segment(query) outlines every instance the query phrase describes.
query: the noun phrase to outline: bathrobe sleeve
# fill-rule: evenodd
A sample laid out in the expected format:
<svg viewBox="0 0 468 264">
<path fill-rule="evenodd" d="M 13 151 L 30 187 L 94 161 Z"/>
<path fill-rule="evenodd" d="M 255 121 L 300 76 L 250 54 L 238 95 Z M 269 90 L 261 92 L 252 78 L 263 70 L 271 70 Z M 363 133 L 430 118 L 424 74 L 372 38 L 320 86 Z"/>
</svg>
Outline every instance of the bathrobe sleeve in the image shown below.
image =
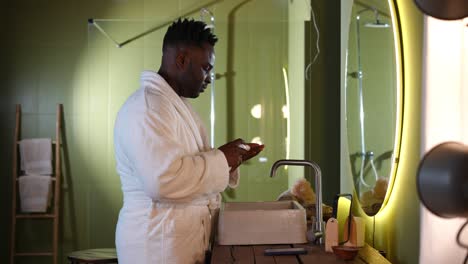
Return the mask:
<svg viewBox="0 0 468 264">
<path fill-rule="evenodd" d="M 193 137 L 193 133 L 182 118 L 167 100 L 161 100 L 156 104 L 145 108 L 139 113 L 128 114 L 126 118 L 127 124 L 123 129 L 128 131 L 124 145 L 127 158 L 132 167 L 133 173 L 140 180 L 146 194 L 154 200 L 161 201 L 175 201 L 186 202 L 203 196 L 221 192 L 228 186 L 230 177 L 228 163 L 223 153 L 217 149 L 200 152 Z"/>
</svg>

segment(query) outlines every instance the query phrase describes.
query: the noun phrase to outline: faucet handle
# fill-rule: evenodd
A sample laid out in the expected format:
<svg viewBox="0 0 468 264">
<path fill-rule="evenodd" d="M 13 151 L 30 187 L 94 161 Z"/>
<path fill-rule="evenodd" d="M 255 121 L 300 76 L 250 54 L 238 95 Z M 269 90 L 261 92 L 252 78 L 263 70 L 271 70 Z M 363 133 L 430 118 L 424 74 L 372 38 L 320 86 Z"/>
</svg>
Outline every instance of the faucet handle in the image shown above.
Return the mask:
<svg viewBox="0 0 468 264">
<path fill-rule="evenodd" d="M 316 216 L 312 216 L 311 219 L 311 229 L 308 230 L 306 234 L 307 240 L 316 244 L 321 244 L 321 241 L 324 234 L 323 233 L 318 226 L 317 220 Z"/>
</svg>

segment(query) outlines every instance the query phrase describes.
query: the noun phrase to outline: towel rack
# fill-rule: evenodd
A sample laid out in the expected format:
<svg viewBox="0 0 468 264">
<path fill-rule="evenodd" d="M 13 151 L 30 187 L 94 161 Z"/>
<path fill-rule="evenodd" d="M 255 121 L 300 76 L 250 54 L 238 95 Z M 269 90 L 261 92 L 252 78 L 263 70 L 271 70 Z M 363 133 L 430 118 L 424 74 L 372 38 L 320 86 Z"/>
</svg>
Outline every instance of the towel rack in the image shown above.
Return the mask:
<svg viewBox="0 0 468 264">
<path fill-rule="evenodd" d="M 40 213 L 20 213 L 17 209 L 17 193 L 18 189 L 17 185 L 18 173 L 18 144 L 20 139 L 21 123 L 21 105 L 17 103 L 16 108 L 15 127 L 13 148 L 12 189 L 11 237 L 10 252 L 10 264 L 16 263 L 15 262 L 16 257 L 29 256 L 35 256 L 39 257 L 48 256 L 52 257 L 54 264 L 58 264 L 58 247 L 59 225 L 60 197 L 61 175 L 61 159 L 60 155 L 61 139 L 60 135 L 62 128 L 63 105 L 58 103 L 56 110 L 56 125 L 55 129 L 56 137 L 53 143 L 55 155 L 55 162 L 53 178 L 53 207 L 50 212 Z M 16 224 L 19 219 L 51 219 L 53 226 L 53 241 L 52 250 L 47 252 L 16 252 Z"/>
</svg>

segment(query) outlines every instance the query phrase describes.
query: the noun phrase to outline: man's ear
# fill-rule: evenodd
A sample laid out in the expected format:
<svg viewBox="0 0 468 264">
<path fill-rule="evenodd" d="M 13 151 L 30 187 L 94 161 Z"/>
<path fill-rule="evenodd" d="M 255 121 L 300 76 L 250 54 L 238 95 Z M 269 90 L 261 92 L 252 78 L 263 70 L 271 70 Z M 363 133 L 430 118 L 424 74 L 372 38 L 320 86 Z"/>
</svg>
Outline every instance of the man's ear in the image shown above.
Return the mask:
<svg viewBox="0 0 468 264">
<path fill-rule="evenodd" d="M 185 68 L 189 61 L 189 56 L 188 58 L 187 53 L 185 50 L 181 50 L 177 53 L 175 62 L 178 69 L 185 69 Z"/>
</svg>

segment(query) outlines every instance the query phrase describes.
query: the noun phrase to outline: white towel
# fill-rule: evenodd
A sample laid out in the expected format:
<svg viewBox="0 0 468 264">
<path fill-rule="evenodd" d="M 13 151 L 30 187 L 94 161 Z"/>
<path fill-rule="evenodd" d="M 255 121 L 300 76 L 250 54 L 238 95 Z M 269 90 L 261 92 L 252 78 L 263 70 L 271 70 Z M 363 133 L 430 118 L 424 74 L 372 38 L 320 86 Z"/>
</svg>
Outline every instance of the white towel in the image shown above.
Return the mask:
<svg viewBox="0 0 468 264">
<path fill-rule="evenodd" d="M 21 166 L 21 170 L 25 171 L 25 174 L 30 175 L 36 174 L 47 175 L 52 175 L 52 142 L 50 138 L 41 138 L 39 139 L 26 139 L 20 141 Z"/>
<path fill-rule="evenodd" d="M 26 175 L 18 178 L 19 183 L 19 187 L 21 207 L 21 212 L 46 212 L 48 206 L 50 202 L 51 194 L 50 189 L 51 191 L 52 176 L 36 175 Z"/>
</svg>

